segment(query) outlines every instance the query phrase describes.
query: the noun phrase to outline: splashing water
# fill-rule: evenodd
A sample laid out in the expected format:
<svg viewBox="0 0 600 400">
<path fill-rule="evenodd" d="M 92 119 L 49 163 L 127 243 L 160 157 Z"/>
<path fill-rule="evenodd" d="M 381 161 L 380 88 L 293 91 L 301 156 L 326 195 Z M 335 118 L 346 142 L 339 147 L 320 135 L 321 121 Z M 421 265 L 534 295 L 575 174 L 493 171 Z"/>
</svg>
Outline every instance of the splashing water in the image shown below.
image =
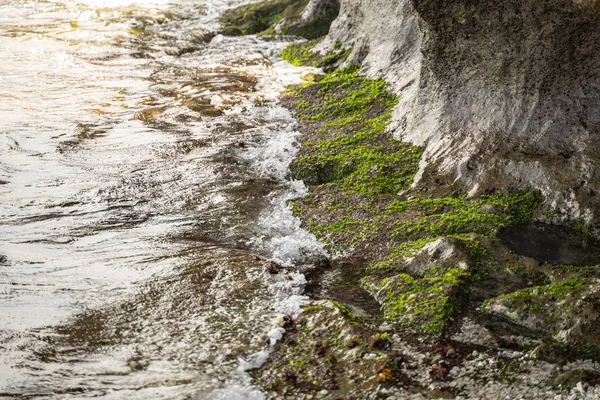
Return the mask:
<svg viewBox="0 0 600 400">
<path fill-rule="evenodd" d="M 264 273 L 264 259 L 275 258 L 287 264 L 300 264 L 324 250 L 312 235 L 301 229 L 286 201 L 306 193 L 303 183 L 288 180 L 288 167 L 295 154 L 295 121 L 275 102 L 278 93 L 306 72 L 292 67 L 275 56 L 287 43 L 251 37 L 211 37 L 221 10 L 244 1 L 92 0 L 70 1 L 0 0 L 0 223 L 0 396 L 27 398 L 49 397 L 72 398 L 90 397 L 142 399 L 185 398 L 263 399 L 244 371 L 262 364 L 269 351 L 266 340 L 278 336 L 272 320 L 279 313 L 297 313 L 306 298 L 301 294 L 306 281 L 300 273 L 290 273 L 290 280 Z"/>
</svg>

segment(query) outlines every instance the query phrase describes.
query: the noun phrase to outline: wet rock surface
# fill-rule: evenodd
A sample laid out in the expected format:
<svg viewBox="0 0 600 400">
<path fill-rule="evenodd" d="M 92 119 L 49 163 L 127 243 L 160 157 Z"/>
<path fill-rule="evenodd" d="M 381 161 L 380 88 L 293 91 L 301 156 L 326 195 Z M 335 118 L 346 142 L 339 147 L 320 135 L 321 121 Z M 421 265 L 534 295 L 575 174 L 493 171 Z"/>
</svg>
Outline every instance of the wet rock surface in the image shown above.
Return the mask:
<svg viewBox="0 0 600 400">
<path fill-rule="evenodd" d="M 289 397 L 358 398 L 377 395 L 381 398 L 467 398 L 503 394 L 528 398 L 564 398 L 595 395 L 592 378 L 584 386 L 552 385 L 557 375 L 585 366 L 585 376 L 594 376 L 597 369 L 596 319 L 580 322 L 597 307 L 593 295 L 599 267 L 547 263 L 543 257 L 534 258 L 512 252 L 502 234 L 527 232 L 523 221 L 531 221 L 542 202 L 538 194 L 525 191 L 500 191 L 472 198 L 450 193 L 445 195 L 412 191 L 408 187 L 419 152 L 417 148 L 402 159 L 403 168 L 386 168 L 384 162 L 397 151 L 376 125 L 369 130 L 371 118 L 386 123 L 386 106 L 374 107 L 368 95 L 376 83 L 356 77 L 351 70 L 314 78 L 304 86 L 291 89 L 281 102 L 299 118 L 302 147 L 291 167 L 292 173 L 309 183 L 310 195 L 292 202 L 295 211 L 307 228 L 327 243 L 334 256 L 332 266 L 319 268 L 308 276 L 320 297 L 336 298 L 346 310 L 344 317 L 361 323 L 363 342 L 367 336 L 371 345 L 385 336 L 386 344 L 380 348 L 382 360 L 400 355 L 404 361 L 399 380 L 393 381 L 394 371 L 385 364 L 375 367 L 375 384 L 365 387 L 347 378 L 361 375 L 368 381 L 367 372 L 353 364 L 328 371 L 329 383 L 296 385 L 294 363 L 302 363 L 302 374 L 321 375 L 315 368 L 319 360 L 331 348 L 323 345 L 323 336 L 338 334 L 325 330 L 317 334 L 310 346 L 300 351 L 307 360 L 297 361 L 296 338 L 290 347 L 285 338 L 273 355 L 280 363 L 269 364 L 260 373 L 259 384 L 275 397 L 283 390 Z M 356 305 L 355 290 L 352 285 L 359 286 L 379 302 L 384 321 L 356 316 L 365 311 Z M 345 326 L 335 315 L 325 312 L 319 318 L 318 327 Z M 503 304 L 504 299 L 523 298 L 525 293 L 534 297 L 514 306 L 516 312 L 492 305 Z M 593 243 L 592 235 L 573 235 L 562 242 L 565 248 L 576 248 L 583 238 Z M 281 384 L 281 376 L 273 375 L 283 362 L 287 367 L 284 375 L 294 382 Z M 335 347 L 336 360 L 348 356 L 351 349 Z M 341 267 L 346 269 L 345 279 L 322 279 L 335 274 Z M 340 397 L 341 387 L 352 387 Z M 311 316 L 323 310 L 310 308 Z M 348 287 L 336 287 L 336 282 L 344 282 Z M 316 353 L 307 351 L 313 345 Z M 335 102 L 337 108 L 327 108 Z"/>
<path fill-rule="evenodd" d="M 280 101 L 298 118 L 301 148 L 291 166 L 292 176 L 307 183 L 309 195 L 289 202 L 305 227 L 325 243 L 333 258 L 331 266 L 315 267 L 309 275 L 308 293 L 317 298 L 286 330 L 267 365 L 253 375 L 271 398 L 532 398 L 570 399 L 599 397 L 596 377 L 600 370 L 597 314 L 600 271 L 595 227 L 572 222 L 594 223 L 597 145 L 594 138 L 599 119 L 590 110 L 598 104 L 592 89 L 600 79 L 597 47 L 598 23 L 594 16 L 595 2 L 491 2 L 384 1 L 341 3 L 340 13 L 325 38 L 289 46 L 281 56 L 294 65 L 322 66 L 327 74 L 307 77 L 305 84 L 289 88 Z M 373 300 L 379 305 L 379 313 L 369 311 Z"/>
<path fill-rule="evenodd" d="M 268 0 L 230 9 L 223 14 L 220 19 L 222 25 L 221 32 L 228 35 L 271 34 L 279 34 L 301 36 L 311 40 L 328 34 L 329 25 L 338 16 L 340 5 L 338 0 Z"/>
<path fill-rule="evenodd" d="M 570 304 L 579 304 L 584 315 L 594 309 L 594 301 L 580 302 L 591 294 L 584 291 L 598 275 L 597 267 L 559 264 L 560 258 L 550 265 L 544 257 L 535 258 L 513 253 L 507 245 L 510 234 L 524 236 L 535 229 L 525 229 L 544 202 L 538 192 L 502 190 L 471 198 L 452 192 L 410 190 L 409 186 L 421 153 L 418 148 L 396 146 L 380 127 L 386 125 L 389 109 L 394 103 L 393 96 L 386 102 L 385 86 L 356 76 L 351 69 L 315 78 L 304 86 L 291 89 L 281 102 L 299 118 L 302 147 L 291 167 L 293 174 L 309 184 L 310 195 L 291 203 L 306 227 L 327 243 L 330 251 L 337 256 L 332 263 L 345 264 L 338 260 L 357 260 L 347 264 L 348 275 L 363 275 L 358 284 L 380 304 L 385 324 L 364 322 L 364 326 L 371 336 L 389 334 L 391 347 L 413 362 L 407 373 L 409 379 L 395 385 L 366 389 L 383 398 L 466 398 L 509 390 L 516 396 L 520 389 L 527 398 L 552 398 L 563 395 L 551 383 L 558 365 L 585 359 L 591 362 L 589 370 L 596 371 L 596 346 L 593 339 L 580 348 L 583 335 L 595 335 L 595 323 L 582 325 L 564 300 L 571 299 Z M 489 306 L 505 298 L 520 297 L 522 293 L 540 293 L 538 307 L 523 306 L 517 316 L 490 311 Z M 583 233 L 564 236 L 561 245 L 565 248 L 576 248 L 581 243 L 594 243 L 593 235 Z M 368 97 L 377 86 L 377 101 Z M 385 165 L 393 159 L 401 167 Z M 488 389 L 489 380 L 495 381 L 495 389 Z M 322 398 L 336 398 L 334 394 L 322 394 Z M 535 326 L 525 321 L 537 321 Z"/>
<path fill-rule="evenodd" d="M 599 175 L 596 170 L 598 149 L 597 134 L 600 122 L 597 112 L 599 100 L 595 93 L 600 77 L 600 34 L 597 1 L 510 1 L 499 4 L 493 1 L 471 2 L 461 1 L 405 1 L 343 2 L 339 16 L 332 25 L 329 36 L 318 49 L 323 52 L 332 49 L 336 43 L 354 44 L 349 60 L 362 68 L 367 76 L 385 78 L 400 99 L 392 117 L 391 126 L 395 136 L 419 146 L 425 146 L 425 155 L 416 179 L 421 185 L 432 186 L 436 180 L 443 180 L 445 185 L 458 185 L 474 194 L 499 186 L 528 186 L 541 190 L 545 197 L 545 207 L 555 212 L 547 219 L 559 222 L 571 218 L 587 223 L 597 221 Z"/>
</svg>

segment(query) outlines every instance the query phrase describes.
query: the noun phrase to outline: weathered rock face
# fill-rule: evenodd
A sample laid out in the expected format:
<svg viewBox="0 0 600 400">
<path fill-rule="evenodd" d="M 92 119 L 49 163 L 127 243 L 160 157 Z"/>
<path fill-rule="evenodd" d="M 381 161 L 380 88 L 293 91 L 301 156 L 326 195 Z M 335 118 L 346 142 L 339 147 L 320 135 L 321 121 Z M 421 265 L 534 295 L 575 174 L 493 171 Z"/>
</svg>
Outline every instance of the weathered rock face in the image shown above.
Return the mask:
<svg viewBox="0 0 600 400">
<path fill-rule="evenodd" d="M 600 203 L 597 193 L 600 182 L 600 31 L 600 3 L 596 0 L 513 0 L 503 1 L 379 0 L 345 0 L 320 50 L 331 50 L 337 42 L 354 47 L 349 60 L 362 66 L 366 75 L 384 77 L 401 97 L 393 115 L 392 128 L 396 136 L 426 149 L 415 183 L 430 186 L 432 174 L 445 176 L 444 185 L 455 183 L 474 193 L 493 188 L 513 186 L 540 189 L 546 198 L 546 206 L 555 211 L 556 222 L 566 218 L 596 223 L 600 218 L 596 210 Z"/>
</svg>

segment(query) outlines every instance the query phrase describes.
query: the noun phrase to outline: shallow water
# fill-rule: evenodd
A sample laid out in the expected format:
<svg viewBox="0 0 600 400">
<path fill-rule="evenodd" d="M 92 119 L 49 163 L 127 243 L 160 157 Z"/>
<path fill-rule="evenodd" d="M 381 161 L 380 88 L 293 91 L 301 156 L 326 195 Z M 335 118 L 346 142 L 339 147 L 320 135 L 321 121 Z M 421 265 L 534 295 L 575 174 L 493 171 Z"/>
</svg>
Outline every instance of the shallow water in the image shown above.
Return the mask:
<svg viewBox="0 0 600 400">
<path fill-rule="evenodd" d="M 533 258 L 542 263 L 571 265 L 578 266 L 600 265 L 600 242 L 587 236 L 581 231 L 561 226 L 542 224 L 534 224 L 532 225 L 520 225 L 507 228 L 499 233 L 499 237 L 509 249 L 520 255 Z"/>
<path fill-rule="evenodd" d="M 292 67 L 275 57 L 286 42 L 205 35 L 215 28 L 215 18 L 225 8 L 243 1 L 145 0 L 16 1 L 0 0 L 0 283 L 0 398 L 262 398 L 241 372 L 240 360 L 265 349 L 265 338 L 275 314 L 298 311 L 304 279 L 300 274 L 270 276 L 264 272 L 264 258 L 274 258 L 298 266 L 323 250 L 318 242 L 300 227 L 284 201 L 304 194 L 304 184 L 287 180 L 287 167 L 295 153 L 294 120 L 275 103 L 277 94 L 306 71 Z"/>
</svg>

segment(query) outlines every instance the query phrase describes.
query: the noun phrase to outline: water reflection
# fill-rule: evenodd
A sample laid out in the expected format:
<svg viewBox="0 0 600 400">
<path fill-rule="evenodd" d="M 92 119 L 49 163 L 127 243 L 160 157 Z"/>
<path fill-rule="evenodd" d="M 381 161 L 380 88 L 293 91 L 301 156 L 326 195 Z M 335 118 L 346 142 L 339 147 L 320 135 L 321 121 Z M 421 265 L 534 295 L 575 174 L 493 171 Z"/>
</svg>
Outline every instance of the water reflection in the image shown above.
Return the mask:
<svg viewBox="0 0 600 400">
<path fill-rule="evenodd" d="M 295 305 L 287 301 L 296 278 L 266 276 L 261 257 L 274 256 L 298 262 L 321 250 L 313 237 L 300 230 L 285 206 L 285 199 L 303 191 L 302 185 L 283 179 L 293 152 L 293 120 L 273 103 L 275 93 L 301 74 L 267 58 L 286 44 L 251 38 L 225 38 L 206 35 L 214 25 L 214 16 L 231 1 L 136 1 L 18 1 L 0 0 L 0 217 L 0 395 L 25 398 L 50 397 L 160 398 L 207 397 L 215 387 L 227 386 L 238 357 L 263 348 L 265 328 L 275 312 Z"/>
</svg>

